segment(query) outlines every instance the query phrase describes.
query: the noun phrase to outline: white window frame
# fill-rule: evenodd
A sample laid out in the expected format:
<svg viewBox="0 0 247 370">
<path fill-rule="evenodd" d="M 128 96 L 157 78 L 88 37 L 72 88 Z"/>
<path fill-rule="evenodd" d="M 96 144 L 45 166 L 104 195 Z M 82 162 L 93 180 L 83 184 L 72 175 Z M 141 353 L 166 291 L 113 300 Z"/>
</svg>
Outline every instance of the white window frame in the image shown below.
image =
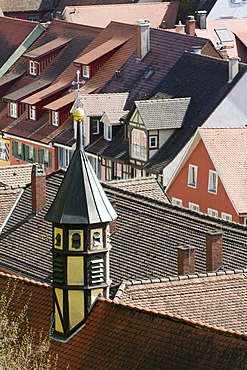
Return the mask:
<svg viewBox="0 0 247 370">
<path fill-rule="evenodd" d="M 224 212 L 221 212 L 221 218 L 226 221 L 232 222 L 232 215 Z"/>
<path fill-rule="evenodd" d="M 210 170 L 209 169 L 208 184 L 208 192 L 213 194 L 217 194 L 218 186 L 218 175 L 216 171 Z M 215 177 L 215 182 L 214 179 L 214 175 Z"/>
<path fill-rule="evenodd" d="M 112 126 L 110 125 L 105 125 L 104 128 L 104 136 L 105 140 L 111 141 L 112 139 Z"/>
<path fill-rule="evenodd" d="M 200 206 L 197 204 L 190 202 L 189 202 L 188 206 L 189 204 L 189 209 L 196 212 L 200 212 Z"/>
<path fill-rule="evenodd" d="M 6 158 L 6 143 L 2 141 L 0 141 L 0 160 L 4 160 L 5 162 Z"/>
<path fill-rule="evenodd" d="M 13 102 L 10 102 L 9 105 L 9 113 L 10 117 L 15 118 L 17 118 L 17 103 Z"/>
<path fill-rule="evenodd" d="M 218 218 L 218 211 L 214 209 L 208 208 L 207 207 L 207 212 L 209 216 L 213 217 Z"/>
<path fill-rule="evenodd" d="M 100 120 L 98 119 L 93 118 L 92 121 L 92 134 L 94 135 L 98 135 L 100 132 Z M 94 131 L 94 125 L 96 122 L 96 126 L 95 127 L 97 128 L 95 132 Z"/>
<path fill-rule="evenodd" d="M 86 65 L 83 65 L 82 70 L 82 76 L 86 78 L 90 78 L 90 66 Z"/>
<path fill-rule="evenodd" d="M 20 158 L 22 155 L 22 143 L 18 141 L 17 144 L 17 154 Z"/>
<path fill-rule="evenodd" d="M 247 217 L 244 217 L 244 225 L 247 226 Z"/>
<path fill-rule="evenodd" d="M 198 187 L 197 186 L 197 179 L 198 167 L 195 165 L 189 164 L 188 171 L 188 175 L 187 186 L 194 188 Z"/>
<path fill-rule="evenodd" d="M 172 197 L 172 205 L 180 207 L 184 206 L 183 205 L 183 204 L 182 200 L 174 197 Z"/>
<path fill-rule="evenodd" d="M 158 144 L 158 140 L 157 136 L 151 135 L 153 136 L 149 136 L 149 147 L 150 149 L 154 149 L 157 148 Z M 152 144 L 152 140 L 154 139 L 154 144 Z"/>
<path fill-rule="evenodd" d="M 37 63 L 35 61 L 31 60 L 29 62 L 29 73 L 34 76 L 38 75 L 37 74 Z"/>
<path fill-rule="evenodd" d="M 36 107 L 32 105 L 30 105 L 29 108 L 29 118 L 32 120 L 36 120 Z"/>
<path fill-rule="evenodd" d="M 54 126 L 58 126 L 59 114 L 57 111 L 52 111 L 52 125 Z"/>
</svg>

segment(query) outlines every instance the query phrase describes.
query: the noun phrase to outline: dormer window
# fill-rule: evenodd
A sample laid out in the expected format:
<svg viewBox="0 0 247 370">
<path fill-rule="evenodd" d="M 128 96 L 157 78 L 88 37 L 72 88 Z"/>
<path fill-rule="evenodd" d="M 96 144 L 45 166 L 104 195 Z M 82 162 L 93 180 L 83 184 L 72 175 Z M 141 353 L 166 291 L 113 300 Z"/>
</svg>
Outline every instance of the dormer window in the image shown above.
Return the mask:
<svg viewBox="0 0 247 370">
<path fill-rule="evenodd" d="M 83 65 L 82 69 L 82 73 L 83 77 L 88 78 L 90 78 L 90 67 L 87 65 Z"/>
<path fill-rule="evenodd" d="M 35 120 L 36 118 L 36 110 L 35 106 L 29 106 L 29 117 L 31 120 Z"/>
<path fill-rule="evenodd" d="M 157 148 L 157 147 L 158 143 L 157 145 L 158 139 L 157 141 L 157 136 L 150 136 L 149 139 L 149 148 L 152 149 Z"/>
<path fill-rule="evenodd" d="M 110 125 L 105 125 L 104 128 L 104 136 L 105 140 L 111 141 L 112 139 L 112 126 Z"/>
<path fill-rule="evenodd" d="M 134 129 L 133 129 L 131 133 L 131 156 L 134 158 L 142 160 L 146 160 L 147 154 L 147 147 L 146 149 L 147 143 L 147 136 L 145 132 L 140 130 Z"/>
<path fill-rule="evenodd" d="M 94 135 L 98 135 L 100 131 L 99 125 L 100 123 L 99 119 L 92 119 L 92 134 Z"/>
<path fill-rule="evenodd" d="M 52 125 L 57 126 L 58 126 L 58 123 L 59 115 L 57 111 L 52 111 Z"/>
<path fill-rule="evenodd" d="M 17 103 L 11 102 L 9 104 L 9 113 L 10 117 L 15 118 L 17 118 Z"/>
<path fill-rule="evenodd" d="M 32 60 L 30 60 L 29 63 L 29 73 L 34 76 L 36 76 L 37 75 L 38 63 Z"/>
</svg>

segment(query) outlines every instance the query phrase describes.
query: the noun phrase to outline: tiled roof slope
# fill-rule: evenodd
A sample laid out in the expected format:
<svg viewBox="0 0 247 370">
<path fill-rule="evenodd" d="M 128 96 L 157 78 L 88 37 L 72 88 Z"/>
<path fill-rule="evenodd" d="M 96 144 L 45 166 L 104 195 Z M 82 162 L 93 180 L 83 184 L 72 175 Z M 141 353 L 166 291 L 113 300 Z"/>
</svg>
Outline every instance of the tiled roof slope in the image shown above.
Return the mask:
<svg viewBox="0 0 247 370">
<path fill-rule="evenodd" d="M 65 88 L 69 89 L 69 85 L 74 78 L 76 69 L 72 62 L 96 36 L 100 31 L 100 29 L 86 26 L 78 25 L 57 20 L 54 20 L 48 29 L 32 46 L 29 50 L 29 52 L 45 45 L 55 39 L 60 39 L 63 34 L 63 39 L 67 39 L 68 43 L 42 73 L 40 77 L 33 82 L 33 77 L 27 81 L 25 76 L 11 88 L 5 96 L 5 99 L 23 99 L 30 95 L 38 92 L 42 89 L 44 96 L 49 90 L 48 85 L 57 83 Z M 9 118 L 6 111 L 1 120 L 2 129 L 11 134 L 41 142 L 50 142 L 49 136 L 59 129 L 49 124 L 48 112 L 45 112 L 40 119 L 34 122 L 27 121 L 25 114 L 15 120 Z M 16 64 L 15 68 L 25 68 L 25 60 L 21 66 Z"/>
<path fill-rule="evenodd" d="M 12 18 L 5 17 L 1 16 L 0 19 L 0 45 L 5 45 L 0 55 L 0 67 L 2 67 L 5 62 L 9 59 L 14 52 L 26 38 L 34 29 L 38 24 L 37 22 L 20 20 Z"/>
<path fill-rule="evenodd" d="M 6 0 L 0 0 L 0 7 L 3 11 L 4 12 L 15 12 L 20 11 L 18 12 L 29 11 L 37 11 L 52 10 L 53 8 L 53 3 L 55 2 L 48 0 L 31 0 L 23 2 L 24 1 L 16 0 L 10 0 L 12 1 Z"/>
<path fill-rule="evenodd" d="M 192 51 L 195 44 L 202 47 L 202 53 L 208 53 L 207 47 L 203 50 L 210 40 L 199 38 L 195 39 L 195 37 L 162 30 L 154 29 L 150 28 L 150 52 L 139 62 L 136 61 L 137 55 L 135 51 L 125 64 L 120 68 L 120 78 L 113 77 L 100 92 L 111 92 L 130 91 L 129 97 L 126 104 L 126 109 L 130 109 L 135 99 L 136 100 L 144 100 L 151 98 L 157 90 L 158 86 L 164 77 L 179 59 L 185 51 Z M 209 46 L 210 52 L 217 57 L 217 52 L 212 49 L 211 43 Z"/>
<path fill-rule="evenodd" d="M 107 197 L 116 200 L 117 224 L 117 229 L 111 238 L 112 249 L 110 256 L 110 266 L 113 285 L 118 284 L 121 280 L 142 279 L 177 274 L 177 246 L 189 244 L 196 248 L 196 272 L 205 272 L 206 268 L 205 246 L 206 242 L 206 232 L 221 228 L 224 234 L 223 245 L 223 261 L 225 269 L 245 268 L 247 264 L 246 240 L 247 230 L 244 226 L 229 223 L 225 221 L 213 219 L 206 215 L 200 215 L 185 209 L 179 209 L 168 204 L 117 188 L 105 182 L 104 187 Z M 47 176 L 47 205 L 35 215 L 31 212 L 31 191 L 29 185 L 25 190 L 18 204 L 8 221 L 0 237 L 0 265 L 2 269 L 50 283 L 52 276 L 52 255 L 51 251 L 52 235 L 52 225 L 43 219 L 57 193 L 63 177 L 63 171 Z"/>
<path fill-rule="evenodd" d="M 163 28 L 173 28 L 176 20 L 179 4 L 178 0 L 173 2 L 161 2 L 122 4 L 111 4 L 88 6 L 76 6 L 66 7 L 64 15 L 66 19 L 75 23 L 76 23 L 100 27 L 105 27 L 112 21 L 114 21 L 131 24 L 135 24 L 136 20 L 141 19 L 146 19 L 150 22 L 150 26 L 154 28 L 162 27 Z"/>
<path fill-rule="evenodd" d="M 181 280 L 147 284 L 143 280 L 143 284 L 127 285 L 120 297 L 120 302 L 149 309 L 153 309 L 184 317 L 226 329 L 247 333 L 247 322 L 246 318 L 247 302 L 247 268 L 243 273 L 229 274 L 216 276 L 202 277 L 196 278 L 196 276 L 180 276 Z"/>
<path fill-rule="evenodd" d="M 87 368 L 96 370 L 139 369 L 145 370 L 156 369 L 185 369 L 189 368 L 204 369 L 233 369 L 244 370 L 246 367 L 247 353 L 246 349 L 247 343 L 244 335 L 230 331 L 225 333 L 219 329 L 178 316 L 146 310 L 139 307 L 128 306 L 121 304 L 117 304 L 99 297 L 93 308 L 83 328 L 65 344 L 51 340 L 50 355 L 58 354 L 58 370 L 65 370 L 69 364 L 69 370 L 81 370 Z M 22 309 L 24 303 L 28 302 L 28 317 L 30 321 L 30 326 L 36 330 L 37 336 L 41 331 L 48 333 L 52 303 L 51 288 L 39 286 L 38 282 L 24 281 L 18 283 L 13 300 L 17 312 Z M 14 282 L 10 277 L 1 274 L 1 281 L 0 288 L 2 293 L 6 285 L 10 284 L 9 295 Z M 98 351 L 104 343 L 103 351 Z"/>
<path fill-rule="evenodd" d="M 238 213 L 242 214 L 246 214 L 247 210 L 247 200 L 246 177 L 247 176 L 246 169 L 246 159 L 244 153 L 246 152 L 247 144 L 247 127 L 243 127 L 239 128 L 200 128 L 200 134 L 212 161 L 229 196 Z"/>
<path fill-rule="evenodd" d="M 145 126 L 148 130 L 165 129 L 180 128 L 182 125 L 190 102 L 190 98 L 180 98 L 178 99 L 159 99 L 155 100 L 135 101 L 135 105 L 140 115 Z"/>
<path fill-rule="evenodd" d="M 0 188 L 2 187 L 17 188 L 23 187 L 27 184 L 31 182 L 31 174 L 32 166 L 31 164 L 27 164 L 25 165 L 16 165 L 12 166 L 0 167 Z"/>
<path fill-rule="evenodd" d="M 106 4 L 106 0 L 60 0 L 56 8 L 56 11 L 58 11 L 62 12 L 66 6 L 83 6 L 83 5 L 87 6 L 94 5 L 104 5 Z M 125 4 L 129 3 L 138 2 L 138 0 L 133 0 L 135 1 L 129 0 L 107 0 L 107 4 Z"/>
<path fill-rule="evenodd" d="M 153 172 L 158 173 L 168 164 L 171 162 L 184 146 L 191 138 L 197 129 L 201 125 L 244 74 L 247 69 L 246 65 L 241 64 L 239 73 L 231 83 L 228 83 L 228 62 L 226 61 L 195 54 L 185 53 L 163 80 L 157 89 L 162 94 L 157 94 L 157 97 L 172 97 L 176 98 L 187 97 L 191 97 L 190 104 L 182 128 L 175 131 L 161 148 L 150 160 L 145 167 Z"/>
<path fill-rule="evenodd" d="M 148 176 L 150 177 L 142 177 L 125 180 L 121 180 L 111 181 L 110 184 L 112 186 L 141 195 L 142 195 L 149 198 L 154 199 L 168 203 L 170 203 L 166 195 L 164 190 L 161 186 L 157 179 L 152 176 Z"/>
<path fill-rule="evenodd" d="M 1 227 L 9 214 L 11 210 L 18 198 L 21 192 L 21 190 L 20 188 L 14 189 L 2 189 L 0 186 L 0 227 Z M 1 187 L 1 183 L 0 185 Z"/>
</svg>

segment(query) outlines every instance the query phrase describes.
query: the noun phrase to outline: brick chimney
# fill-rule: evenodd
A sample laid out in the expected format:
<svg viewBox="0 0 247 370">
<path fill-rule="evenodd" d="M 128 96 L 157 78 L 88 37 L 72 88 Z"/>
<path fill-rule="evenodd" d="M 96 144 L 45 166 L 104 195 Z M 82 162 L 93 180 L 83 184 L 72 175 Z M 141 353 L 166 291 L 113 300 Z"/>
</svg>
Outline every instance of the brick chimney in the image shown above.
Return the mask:
<svg viewBox="0 0 247 370">
<path fill-rule="evenodd" d="M 213 232 L 208 232 L 206 236 L 206 267 L 207 271 L 211 272 L 216 270 L 223 265 L 223 249 L 222 247 L 223 235 L 222 231 L 211 231 Z"/>
<path fill-rule="evenodd" d="M 149 21 L 140 19 L 140 20 L 135 21 L 137 22 L 137 60 L 140 61 L 141 61 L 150 50 L 150 23 Z"/>
<path fill-rule="evenodd" d="M 191 246 L 187 245 L 189 246 L 179 246 L 177 250 L 178 254 L 177 253 L 178 261 L 178 275 L 184 275 L 193 274 L 195 271 L 195 248 Z"/>
<path fill-rule="evenodd" d="M 235 76 L 238 74 L 239 70 L 239 62 L 240 58 L 238 57 L 232 57 L 230 58 L 229 59 L 229 78 L 228 82 L 231 83 Z"/>
<path fill-rule="evenodd" d="M 186 32 L 188 35 L 195 36 L 195 29 L 196 21 L 193 15 L 189 15 L 186 22 Z"/>
<path fill-rule="evenodd" d="M 176 33 L 185 34 L 185 25 L 181 23 L 183 22 L 179 21 L 180 22 L 176 25 L 175 26 Z"/>
<path fill-rule="evenodd" d="M 46 204 L 46 176 L 44 168 L 44 166 L 40 164 L 33 164 L 31 175 L 31 181 L 32 201 L 32 212 L 35 213 L 40 209 Z"/>
<path fill-rule="evenodd" d="M 115 220 L 110 221 L 110 232 L 111 234 L 116 231 L 116 223 L 117 219 L 113 219 Z M 111 204 L 115 211 L 116 211 L 117 203 L 116 205 L 116 201 L 117 200 L 113 199 L 109 201 L 111 202 Z"/>
</svg>

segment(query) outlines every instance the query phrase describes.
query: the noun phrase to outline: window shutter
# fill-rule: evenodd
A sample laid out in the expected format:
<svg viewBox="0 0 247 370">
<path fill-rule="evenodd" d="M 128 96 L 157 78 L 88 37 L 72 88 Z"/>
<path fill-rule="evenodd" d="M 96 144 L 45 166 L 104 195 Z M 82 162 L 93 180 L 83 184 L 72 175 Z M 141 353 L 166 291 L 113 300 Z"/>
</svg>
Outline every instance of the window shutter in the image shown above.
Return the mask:
<svg viewBox="0 0 247 370">
<path fill-rule="evenodd" d="M 28 145 L 23 144 L 23 159 L 26 161 L 28 161 Z"/>
<path fill-rule="evenodd" d="M 39 164 L 43 163 L 41 160 L 41 150 L 42 149 L 38 148 L 38 162 Z"/>
<path fill-rule="evenodd" d="M 12 154 L 15 158 L 17 155 L 17 149 L 18 145 L 16 141 L 12 141 Z"/>
<path fill-rule="evenodd" d="M 36 163 L 37 151 L 37 149 L 35 148 L 33 148 L 33 163 Z"/>
</svg>

